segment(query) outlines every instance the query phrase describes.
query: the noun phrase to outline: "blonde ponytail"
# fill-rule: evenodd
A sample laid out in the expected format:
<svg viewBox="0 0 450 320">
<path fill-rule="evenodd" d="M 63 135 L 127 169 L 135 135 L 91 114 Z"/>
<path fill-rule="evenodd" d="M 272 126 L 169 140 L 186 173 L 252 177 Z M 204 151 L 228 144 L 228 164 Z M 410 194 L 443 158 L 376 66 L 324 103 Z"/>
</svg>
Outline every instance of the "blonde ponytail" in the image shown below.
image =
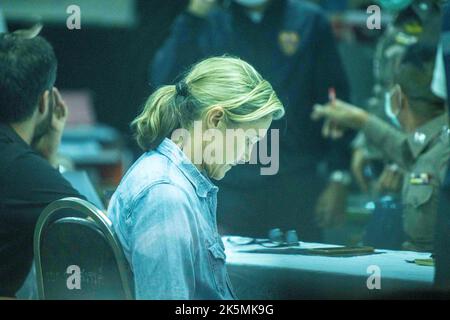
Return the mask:
<svg viewBox="0 0 450 320">
<path fill-rule="evenodd" d="M 176 91 L 175 86 L 163 86 L 153 93 L 147 100 L 143 111 L 131 124 L 133 130 L 138 144 L 143 150 L 148 150 L 156 148 L 163 140 L 163 139 L 171 134 L 173 130 L 179 127 L 180 121 L 176 103 Z"/>
<path fill-rule="evenodd" d="M 172 85 L 162 87 L 152 94 L 147 101 L 143 111 L 132 123 L 136 139 L 140 147 L 145 151 L 155 148 L 177 128 L 189 129 L 195 120 L 200 120 L 209 109 L 219 105 L 223 108 L 226 118 L 229 122 L 238 123 L 244 123 L 257 121 L 270 115 L 275 120 L 284 116 L 284 108 L 272 87 L 253 67 L 244 61 L 233 57 L 224 56 L 210 58 L 202 61 L 193 66 L 183 79 L 176 86 Z"/>
</svg>

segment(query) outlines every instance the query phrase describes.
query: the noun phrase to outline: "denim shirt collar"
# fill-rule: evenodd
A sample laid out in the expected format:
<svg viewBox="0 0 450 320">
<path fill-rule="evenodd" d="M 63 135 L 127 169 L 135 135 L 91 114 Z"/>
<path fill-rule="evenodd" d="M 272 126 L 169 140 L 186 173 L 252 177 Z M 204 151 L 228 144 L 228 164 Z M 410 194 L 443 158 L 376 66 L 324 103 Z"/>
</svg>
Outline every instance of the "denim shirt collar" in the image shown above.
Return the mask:
<svg viewBox="0 0 450 320">
<path fill-rule="evenodd" d="M 192 163 L 182 151 L 174 142 L 167 138 L 165 138 L 157 148 L 156 151 L 162 154 L 175 164 L 191 183 L 195 187 L 197 195 L 204 198 L 211 194 L 218 192 L 218 187 L 214 185 L 208 177 L 200 172 L 198 168 Z"/>
</svg>

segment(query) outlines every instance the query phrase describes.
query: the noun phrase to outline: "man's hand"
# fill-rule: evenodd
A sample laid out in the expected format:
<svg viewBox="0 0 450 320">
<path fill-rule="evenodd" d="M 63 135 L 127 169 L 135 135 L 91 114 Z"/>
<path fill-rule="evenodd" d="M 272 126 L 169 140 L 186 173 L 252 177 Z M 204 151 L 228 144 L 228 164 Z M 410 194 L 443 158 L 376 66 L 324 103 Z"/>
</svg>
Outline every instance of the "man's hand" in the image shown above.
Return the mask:
<svg viewBox="0 0 450 320">
<path fill-rule="evenodd" d="M 217 0 L 190 0 L 187 10 L 187 11 L 193 15 L 201 18 L 205 18 L 217 3 Z"/>
<path fill-rule="evenodd" d="M 57 88 L 53 88 L 52 92 L 54 99 L 54 107 L 52 120 L 51 125 L 47 134 L 46 134 L 33 146 L 35 150 L 42 154 L 55 168 L 57 166 L 56 159 L 57 151 L 60 144 L 61 139 L 64 129 L 68 114 L 68 109 L 59 92 Z"/>
<path fill-rule="evenodd" d="M 319 198 L 316 207 L 316 220 L 319 226 L 323 228 L 337 226 L 341 224 L 345 221 L 346 207 L 348 191 L 347 187 L 343 184 L 338 182 L 330 182 L 326 189 L 324 191 Z"/>
<path fill-rule="evenodd" d="M 402 187 L 402 183 L 403 175 L 398 166 L 394 164 L 390 165 L 386 165 L 383 171 L 378 180 L 376 187 L 376 191 L 379 193 L 399 193 Z"/>
<path fill-rule="evenodd" d="M 311 116 L 314 121 L 325 119 L 325 124 L 322 132 L 325 137 L 337 138 L 341 136 L 342 128 L 349 128 L 357 130 L 361 129 L 366 123 L 369 116 L 367 112 L 362 109 L 351 105 L 337 99 L 334 104 L 320 105 L 316 105 Z"/>
</svg>

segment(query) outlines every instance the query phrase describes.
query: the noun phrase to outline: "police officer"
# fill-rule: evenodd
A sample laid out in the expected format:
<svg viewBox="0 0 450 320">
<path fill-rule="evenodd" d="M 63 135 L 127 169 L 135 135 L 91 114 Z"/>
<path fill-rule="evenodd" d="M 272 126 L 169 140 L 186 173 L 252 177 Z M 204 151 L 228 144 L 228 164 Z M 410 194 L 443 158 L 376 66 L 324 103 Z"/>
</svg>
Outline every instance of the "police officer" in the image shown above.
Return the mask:
<svg viewBox="0 0 450 320">
<path fill-rule="evenodd" d="M 445 102 L 434 94 L 431 90 L 435 56 L 435 47 L 418 44 L 410 47 L 403 58 L 394 75 L 394 85 L 387 96 L 386 103 L 386 111 L 393 124 L 402 129 L 403 133 L 397 130 L 389 124 L 361 109 L 342 102 L 337 102 L 335 106 L 316 106 L 313 116 L 315 119 L 324 118 L 330 119 L 339 125 L 363 131 L 369 142 L 383 152 L 385 158 L 394 162 L 405 171 L 402 190 L 403 216 L 403 228 L 407 238 L 402 246 L 405 250 L 428 251 L 433 250 L 434 230 L 436 220 L 439 189 L 444 180 L 448 160 L 450 156 L 450 144 L 446 135 L 448 128 L 448 120 L 445 111 Z"/>
<path fill-rule="evenodd" d="M 374 74 L 375 84 L 373 88 L 373 96 L 367 101 L 367 110 L 381 118 L 387 120 L 384 110 L 385 95 L 388 89 L 392 87 L 393 75 L 402 57 L 410 46 L 419 42 L 434 45 L 438 40 L 441 18 L 440 14 L 441 8 L 438 0 L 400 0 L 396 1 L 386 0 L 379 0 L 384 12 L 393 12 L 393 19 L 377 44 L 374 57 Z M 369 185 L 364 173 L 364 169 L 368 161 L 382 160 L 382 156 L 377 149 L 367 144 L 364 135 L 359 133 L 353 144 L 352 172 L 360 188 L 365 192 L 369 191 Z M 390 193 L 396 191 L 396 184 L 392 181 L 400 181 L 401 175 L 398 170 L 392 170 L 393 166 L 387 164 L 376 185 L 389 187 L 387 188 L 374 188 L 378 190 Z"/>
<path fill-rule="evenodd" d="M 349 99 L 349 88 L 330 25 L 322 11 L 315 5 L 305 1 L 289 0 L 237 0 L 229 2 L 229 8 L 218 7 L 215 0 L 191 0 L 187 10 L 178 16 L 168 39 L 156 54 L 151 67 L 151 85 L 156 86 L 172 81 L 181 70 L 199 59 L 213 55 L 233 54 L 249 62 L 270 81 L 286 108 L 286 116 L 284 122 L 276 124 L 273 128 L 280 129 L 279 171 L 276 175 L 262 176 L 258 165 L 242 165 L 218 184 L 222 194 L 218 201 L 219 222 L 224 232 L 247 235 L 264 236 L 270 228 L 297 229 L 302 240 L 319 240 L 320 231 L 314 221 L 314 209 L 319 212 L 319 222 L 326 226 L 329 219 L 341 216 L 330 212 L 344 212 L 346 192 L 344 174 L 331 174 L 331 172 L 344 171 L 349 164 L 348 140 L 339 145 L 333 145 L 321 136 L 321 126 L 310 121 L 309 115 L 314 104 L 328 102 L 329 87 L 334 87 L 339 98 Z M 333 177 L 332 181 L 321 181 L 318 174 L 320 167 L 325 174 Z M 322 194 L 316 207 L 318 197 L 324 189 L 325 182 L 327 186 Z M 269 134 L 267 141 L 272 141 Z"/>
</svg>

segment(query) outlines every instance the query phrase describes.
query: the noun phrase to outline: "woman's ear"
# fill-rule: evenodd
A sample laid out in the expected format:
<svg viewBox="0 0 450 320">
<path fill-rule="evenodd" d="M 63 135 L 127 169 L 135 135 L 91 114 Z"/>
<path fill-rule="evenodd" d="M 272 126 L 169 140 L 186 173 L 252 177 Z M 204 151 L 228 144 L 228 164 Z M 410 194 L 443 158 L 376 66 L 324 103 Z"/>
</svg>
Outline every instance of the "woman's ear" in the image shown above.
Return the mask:
<svg viewBox="0 0 450 320">
<path fill-rule="evenodd" d="M 205 118 L 206 122 L 207 129 L 216 128 L 218 128 L 221 122 L 223 122 L 225 118 L 225 113 L 222 107 L 220 106 L 215 106 L 208 111 Z"/>
</svg>

